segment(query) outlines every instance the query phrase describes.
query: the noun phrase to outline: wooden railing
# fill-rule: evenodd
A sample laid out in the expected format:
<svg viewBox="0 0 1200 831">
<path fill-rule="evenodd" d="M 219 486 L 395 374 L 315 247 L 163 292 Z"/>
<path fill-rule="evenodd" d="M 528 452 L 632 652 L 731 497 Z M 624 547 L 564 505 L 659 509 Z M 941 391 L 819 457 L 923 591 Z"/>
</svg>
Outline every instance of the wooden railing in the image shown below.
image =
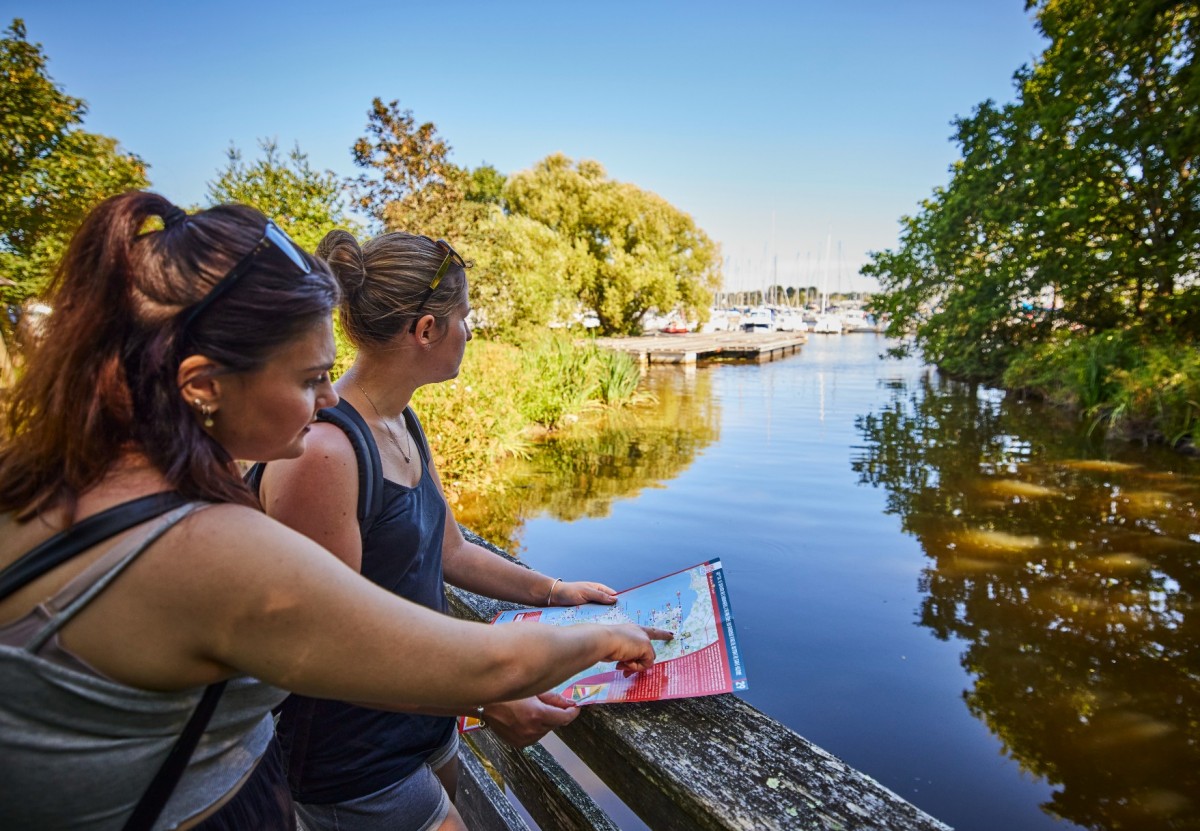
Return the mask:
<svg viewBox="0 0 1200 831">
<path fill-rule="evenodd" d="M 573 723 L 555 734 L 652 829 L 841 829 L 845 831 L 946 831 L 947 826 L 732 694 L 652 703 L 585 707 Z M 506 798 L 502 787 L 511 790 L 540 829 L 547 831 L 584 831 L 619 828 L 540 744 L 517 752 L 483 730 L 466 734 L 468 748 L 463 749 L 458 806 L 471 829 L 530 829 Z M 510 605 L 451 588 L 449 595 L 455 615 L 485 621 Z M 470 539 L 502 556 L 510 556 L 464 529 Z"/>
</svg>

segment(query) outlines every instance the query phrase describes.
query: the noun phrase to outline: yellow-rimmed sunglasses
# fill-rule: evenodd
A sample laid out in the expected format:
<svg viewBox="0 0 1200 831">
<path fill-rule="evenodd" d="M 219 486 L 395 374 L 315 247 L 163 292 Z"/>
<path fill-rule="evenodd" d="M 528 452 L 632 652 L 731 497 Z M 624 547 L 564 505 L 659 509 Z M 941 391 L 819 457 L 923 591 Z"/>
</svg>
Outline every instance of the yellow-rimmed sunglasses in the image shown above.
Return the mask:
<svg viewBox="0 0 1200 831">
<path fill-rule="evenodd" d="M 437 247 L 445 252 L 444 258 L 416 308 L 413 321 L 410 328 L 410 333 L 415 332 L 416 326 L 420 318 L 422 309 L 439 285 L 452 264 L 464 269 L 467 267 L 464 259 L 444 240 L 438 239 L 435 243 Z"/>
</svg>

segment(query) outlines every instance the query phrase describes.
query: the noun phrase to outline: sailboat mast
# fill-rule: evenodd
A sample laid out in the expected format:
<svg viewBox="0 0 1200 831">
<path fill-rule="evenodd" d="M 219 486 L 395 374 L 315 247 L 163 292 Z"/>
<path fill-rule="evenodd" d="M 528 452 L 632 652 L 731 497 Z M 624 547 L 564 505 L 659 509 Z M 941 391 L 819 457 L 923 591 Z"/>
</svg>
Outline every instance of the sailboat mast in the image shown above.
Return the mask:
<svg viewBox="0 0 1200 831">
<path fill-rule="evenodd" d="M 821 298 L 821 305 L 820 310 L 821 314 L 825 314 L 827 303 L 827 290 L 828 278 L 832 248 L 831 232 L 827 234 L 827 238 L 822 281 Z"/>
<path fill-rule="evenodd" d="M 840 296 L 842 293 L 842 241 L 839 240 L 838 245 L 837 252 L 837 292 Z"/>
</svg>

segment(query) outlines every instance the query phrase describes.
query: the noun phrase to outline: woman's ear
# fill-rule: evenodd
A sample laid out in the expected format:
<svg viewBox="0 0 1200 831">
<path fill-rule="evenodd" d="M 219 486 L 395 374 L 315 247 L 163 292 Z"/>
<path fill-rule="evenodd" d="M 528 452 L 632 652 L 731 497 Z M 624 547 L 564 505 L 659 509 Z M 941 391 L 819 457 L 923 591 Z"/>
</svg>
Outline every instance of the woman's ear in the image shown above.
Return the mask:
<svg viewBox="0 0 1200 831">
<path fill-rule="evenodd" d="M 177 374 L 177 386 L 183 399 L 189 407 L 208 416 L 219 408 L 221 395 L 221 385 L 217 375 L 222 366 L 203 355 L 192 355 L 182 361 Z"/>
<path fill-rule="evenodd" d="M 426 348 L 432 345 L 438 333 L 437 328 L 437 320 L 435 316 L 431 314 L 425 314 L 418 319 L 415 325 L 415 335 L 419 345 Z"/>
</svg>

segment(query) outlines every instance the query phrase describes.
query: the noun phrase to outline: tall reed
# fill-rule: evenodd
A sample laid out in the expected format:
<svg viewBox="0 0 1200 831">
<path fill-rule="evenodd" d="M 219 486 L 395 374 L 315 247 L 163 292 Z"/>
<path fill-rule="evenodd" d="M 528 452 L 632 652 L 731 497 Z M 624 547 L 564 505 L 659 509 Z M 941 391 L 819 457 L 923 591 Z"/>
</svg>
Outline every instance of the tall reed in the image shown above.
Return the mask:
<svg viewBox="0 0 1200 831">
<path fill-rule="evenodd" d="M 477 338 L 469 345 L 457 380 L 420 388 L 413 403 L 425 426 L 448 497 L 454 503 L 466 489 L 480 494 L 499 489 L 503 484 L 495 469 L 502 457 L 524 455 L 535 438 L 575 420 L 586 410 L 604 406 L 618 406 L 638 399 L 637 386 L 641 377 L 635 360 L 561 334 L 547 333 L 530 336 L 519 345 Z"/>
</svg>

